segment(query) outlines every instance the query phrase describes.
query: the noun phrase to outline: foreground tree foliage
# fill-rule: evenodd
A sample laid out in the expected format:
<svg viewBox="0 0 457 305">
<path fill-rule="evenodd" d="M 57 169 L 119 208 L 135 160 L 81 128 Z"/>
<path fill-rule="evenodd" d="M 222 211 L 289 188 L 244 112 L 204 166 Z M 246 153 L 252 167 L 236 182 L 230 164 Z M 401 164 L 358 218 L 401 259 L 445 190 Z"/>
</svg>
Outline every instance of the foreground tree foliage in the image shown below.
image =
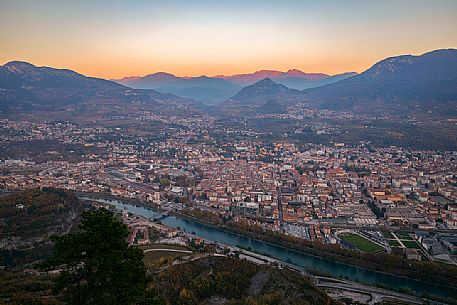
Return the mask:
<svg viewBox="0 0 457 305">
<path fill-rule="evenodd" d="M 62 270 L 55 284 L 55 293 L 63 293 L 67 304 L 138 304 L 144 302 L 146 283 L 146 272 L 143 262 L 143 252 L 138 248 L 129 246 L 127 242 L 128 232 L 127 227 L 115 218 L 111 212 L 105 209 L 101 209 L 93 211 L 87 211 L 82 214 L 82 220 L 77 233 L 54 237 L 55 246 L 54 253 L 48 261 L 50 267 Z"/>
</svg>

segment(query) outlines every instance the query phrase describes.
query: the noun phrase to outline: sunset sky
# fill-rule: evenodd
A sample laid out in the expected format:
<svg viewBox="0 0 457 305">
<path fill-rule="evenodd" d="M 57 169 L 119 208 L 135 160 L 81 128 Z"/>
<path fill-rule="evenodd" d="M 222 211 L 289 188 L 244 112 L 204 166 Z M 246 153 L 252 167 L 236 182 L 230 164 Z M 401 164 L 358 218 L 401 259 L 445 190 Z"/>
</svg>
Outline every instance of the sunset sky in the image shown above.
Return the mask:
<svg viewBox="0 0 457 305">
<path fill-rule="evenodd" d="M 0 65 L 12 60 L 27 61 L 39 66 L 48 66 L 71 69 L 90 76 L 110 78 L 147 74 L 162 71 L 184 76 L 248 73 L 262 69 L 286 70 L 295 68 L 308 72 L 321 72 L 333 74 L 349 71 L 361 72 L 385 57 L 403 54 L 419 54 L 438 48 L 457 48 L 457 0 L 395 0 L 251 1 L 219 1 L 215 0 L 201 1 L 149 1 L 83 0 L 77 1 L 55 0 L 28 1 L 16 0 L 0 0 Z"/>
</svg>

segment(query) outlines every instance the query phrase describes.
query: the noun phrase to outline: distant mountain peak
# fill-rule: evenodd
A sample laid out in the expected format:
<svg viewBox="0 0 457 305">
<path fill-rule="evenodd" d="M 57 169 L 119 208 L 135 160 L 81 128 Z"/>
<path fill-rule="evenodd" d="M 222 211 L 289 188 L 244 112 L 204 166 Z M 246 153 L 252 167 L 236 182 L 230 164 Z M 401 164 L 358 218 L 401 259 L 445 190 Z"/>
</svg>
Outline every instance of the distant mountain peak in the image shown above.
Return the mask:
<svg viewBox="0 0 457 305">
<path fill-rule="evenodd" d="M 207 80 L 212 78 L 205 75 L 202 75 L 194 78 L 204 80 Z"/>
<path fill-rule="evenodd" d="M 276 93 L 281 91 L 294 90 L 289 88 L 284 85 L 278 83 L 267 77 L 268 78 L 264 78 L 257 82 L 253 84 L 242 89 L 242 91 L 245 90 L 265 90 L 270 92 L 274 92 Z"/>
<path fill-rule="evenodd" d="M 3 66 L 6 67 L 36 67 L 32 64 L 24 61 L 10 61 Z"/>
<path fill-rule="evenodd" d="M 174 75 L 166 72 L 155 72 L 157 73 L 150 74 L 143 77 L 139 77 L 139 79 L 141 78 L 146 79 L 163 80 L 168 80 L 178 78 Z"/>
<path fill-rule="evenodd" d="M 176 78 L 178 78 L 174 75 L 166 72 L 157 72 L 155 73 L 150 74 L 143 76 L 132 76 L 124 77 L 120 79 L 113 79 L 113 81 L 123 84 L 124 83 L 128 85 L 129 82 L 132 82 L 140 80 L 172 80 Z"/>
<path fill-rule="evenodd" d="M 221 78 L 210 77 L 203 75 L 196 77 L 181 77 L 165 72 L 158 72 L 142 77 L 132 77 L 115 80 L 117 83 L 136 89 L 153 89 L 164 93 L 168 93 L 191 99 L 209 104 L 219 103 L 236 94 L 241 88 L 241 86 L 225 80 Z"/>
<path fill-rule="evenodd" d="M 308 100 L 320 107 L 339 110 L 349 110 L 362 113 L 426 113 L 431 110 L 434 114 L 439 113 L 448 115 L 457 113 L 455 102 L 457 98 L 457 49 L 446 49 L 429 52 L 418 56 L 412 55 L 405 55 L 390 57 L 380 61 L 361 74 L 322 87 L 306 90 L 305 95 Z"/>
<path fill-rule="evenodd" d="M 138 76 L 127 76 L 129 77 L 124 77 L 120 79 L 111 79 L 111 81 L 120 82 L 129 81 L 133 81 L 138 80 L 144 77 Z"/>
<path fill-rule="evenodd" d="M 68 105 L 84 105 L 89 103 L 98 105 L 115 103 L 122 104 L 134 101 L 140 101 L 154 104 L 159 100 L 169 100 L 177 98 L 173 96 L 160 93 L 153 90 L 142 90 L 134 91 L 131 89 L 114 82 L 98 78 L 88 77 L 71 70 L 65 69 L 58 69 L 47 67 L 38 67 L 30 63 L 18 61 L 12 61 L 0 67 L 0 86 L 2 94 L 1 98 L 0 109 L 0 113 L 14 113 L 22 111 L 42 110 L 47 111 L 59 109 Z"/>
<path fill-rule="evenodd" d="M 3 66 L 3 67 L 9 70 L 10 72 L 15 73 L 23 73 L 23 72 L 32 70 L 38 68 L 35 66 L 27 62 L 21 61 L 11 61 L 7 63 Z"/>
<path fill-rule="evenodd" d="M 302 77 L 306 75 L 306 73 L 300 70 L 296 69 L 289 69 L 285 74 L 289 75 L 290 76 L 298 77 Z"/>
<path fill-rule="evenodd" d="M 36 78 L 40 79 L 42 77 L 46 75 L 62 76 L 71 77 L 75 76 L 84 77 L 83 75 L 76 72 L 72 70 L 66 69 L 61 69 L 46 67 L 39 67 L 27 62 L 23 61 L 12 61 L 0 67 L 5 69 L 11 73 L 19 75 L 19 74 L 26 75 L 32 78 Z"/>
<path fill-rule="evenodd" d="M 265 78 L 249 86 L 247 86 L 242 89 L 234 96 L 229 100 L 250 103 L 256 103 L 261 102 L 262 104 L 267 100 L 274 98 L 281 97 L 285 97 L 290 95 L 299 94 L 300 91 L 293 89 L 291 89 L 281 84 L 276 83 L 271 78 Z"/>
<path fill-rule="evenodd" d="M 271 79 L 272 78 L 267 77 L 265 78 L 264 78 L 254 84 L 253 83 L 253 87 L 255 85 L 259 86 L 260 85 L 278 85 L 282 86 L 279 84 L 278 84 Z"/>
<path fill-rule="evenodd" d="M 263 75 L 267 76 L 266 78 L 277 76 L 283 75 L 285 73 L 280 71 L 274 70 L 260 70 L 253 73 L 255 75 Z"/>
<path fill-rule="evenodd" d="M 389 78 L 395 79 L 399 77 L 413 79 L 419 77 L 428 77 L 428 70 L 433 70 L 440 66 L 442 67 L 439 72 L 440 75 L 446 75 L 452 72 L 452 68 L 456 66 L 457 50 L 455 49 L 444 49 L 442 50 L 437 50 L 417 56 L 413 55 L 404 55 L 386 58 L 373 65 L 370 69 L 361 74 L 366 77 L 388 79 Z"/>
<path fill-rule="evenodd" d="M 413 64 L 414 57 L 410 55 L 405 55 L 401 56 L 395 57 L 390 57 L 379 62 L 372 66 L 367 72 L 372 74 L 370 75 L 374 78 L 379 76 L 383 76 L 387 73 L 395 74 L 398 70 L 403 69 L 405 65 L 409 65 Z"/>
</svg>

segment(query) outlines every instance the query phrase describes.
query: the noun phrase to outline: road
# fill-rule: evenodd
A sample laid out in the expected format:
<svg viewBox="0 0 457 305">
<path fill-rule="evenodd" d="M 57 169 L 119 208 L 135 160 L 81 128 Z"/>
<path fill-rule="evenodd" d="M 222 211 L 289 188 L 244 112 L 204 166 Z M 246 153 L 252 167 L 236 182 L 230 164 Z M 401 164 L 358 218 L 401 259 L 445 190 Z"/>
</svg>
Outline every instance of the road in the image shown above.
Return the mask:
<svg viewBox="0 0 457 305">
<path fill-rule="evenodd" d="M 146 253 L 151 252 L 156 252 L 163 251 L 170 252 L 187 253 L 193 253 L 192 251 L 188 250 L 171 249 L 162 248 L 159 248 L 155 249 L 147 249 L 142 252 Z"/>
<path fill-rule="evenodd" d="M 369 286 L 340 279 L 316 276 L 317 283 L 316 284 L 318 287 L 323 288 L 339 289 L 347 291 L 356 292 L 368 295 L 372 298 L 367 304 L 375 304 L 384 300 L 390 300 L 394 299 L 413 304 L 422 304 L 424 303 L 422 299 L 409 295 L 375 287 Z"/>
<path fill-rule="evenodd" d="M 393 236 L 400 245 L 402 248 L 406 248 L 402 241 L 399 239 L 395 233 L 396 232 L 391 231 L 392 236 Z"/>
</svg>

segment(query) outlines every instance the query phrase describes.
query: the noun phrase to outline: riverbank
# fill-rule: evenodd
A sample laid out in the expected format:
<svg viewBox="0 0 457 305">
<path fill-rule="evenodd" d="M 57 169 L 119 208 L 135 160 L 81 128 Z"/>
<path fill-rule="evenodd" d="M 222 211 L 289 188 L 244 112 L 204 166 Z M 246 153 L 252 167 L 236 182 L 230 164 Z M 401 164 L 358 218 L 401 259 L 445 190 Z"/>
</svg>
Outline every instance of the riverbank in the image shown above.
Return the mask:
<svg viewBox="0 0 457 305">
<path fill-rule="evenodd" d="M 349 267 L 355 267 L 380 274 L 402 278 L 406 281 L 412 279 L 426 285 L 430 284 L 430 282 L 417 279 L 406 276 L 372 268 L 367 268 L 358 264 L 353 264 L 340 260 L 334 259 L 317 254 L 299 250 L 295 248 L 296 244 L 289 244 L 289 246 L 285 246 L 277 243 L 273 243 L 257 235 L 250 234 L 253 232 L 238 230 L 235 228 L 225 225 L 217 224 L 207 220 L 183 213 L 176 212 L 172 212 L 171 215 L 210 227 L 214 229 L 245 238 L 247 237 L 253 240 L 269 245 L 281 248 L 287 251 L 293 251 L 300 254 L 314 257 L 321 260 L 325 260 L 329 262 L 333 262 L 338 261 L 339 264 L 343 264 Z M 452 298 L 442 297 L 425 293 L 415 293 L 414 291 L 400 287 L 391 287 L 378 283 L 364 283 L 375 287 L 389 290 L 395 292 L 406 294 L 436 302 L 431 304 L 457 304 Z M 261 255 L 268 256 L 268 253 L 257 251 L 243 247 L 251 252 L 257 253 Z M 310 269 L 304 268 L 304 270 L 316 276 L 323 275 L 318 272 L 315 275 Z M 455 287 L 440 284 L 441 287 L 454 290 Z M 324 272 L 324 276 L 328 277 L 339 278 L 329 274 Z M 298 266 L 294 262 L 286 261 L 282 262 Z M 341 277 L 340 278 L 349 279 L 345 277 Z M 359 280 L 354 282 L 359 283 Z"/>
<path fill-rule="evenodd" d="M 172 215 L 161 220 L 164 224 L 176 228 L 180 227 L 182 231 L 191 232 L 210 240 L 234 246 L 239 245 L 252 248 L 252 250 L 280 260 L 284 262 L 290 261 L 303 268 L 313 268 L 329 274 L 333 277 L 338 278 L 345 278 L 355 282 L 359 282 L 392 290 L 399 290 L 420 295 L 424 293 L 428 295 L 437 295 L 443 297 L 449 297 L 457 294 L 457 290 L 442 285 L 438 286 L 432 281 L 428 282 L 420 281 L 406 277 L 399 276 L 381 271 L 374 271 L 351 264 L 347 264 L 330 258 L 328 259 L 319 254 L 313 255 L 307 252 L 297 250 L 292 247 L 266 242 L 261 238 L 251 238 L 244 232 L 235 231 L 228 227 L 221 228 L 220 224 L 215 224 L 205 220 L 181 213 L 174 213 L 175 216 Z M 105 198 L 104 202 L 108 203 L 108 200 L 119 209 L 127 208 L 131 212 L 149 218 L 159 218 L 159 213 L 155 207 L 143 202 L 131 201 L 128 203 L 121 198 Z M 91 197 L 88 193 L 83 195 Z"/>
<path fill-rule="evenodd" d="M 372 261 L 368 261 L 355 257 L 348 256 L 354 253 L 353 251 L 343 254 L 332 252 L 326 249 L 318 248 L 326 246 L 315 242 L 310 244 L 313 246 L 309 246 L 288 241 L 292 237 L 274 232 L 264 231 L 262 235 L 236 226 L 225 223 L 217 223 L 191 215 L 184 213 L 176 213 L 174 215 L 207 225 L 220 230 L 241 236 L 246 237 L 283 248 L 289 250 L 293 250 L 305 254 L 331 261 L 336 261 L 349 266 L 354 266 L 379 273 L 391 275 L 426 282 L 432 281 L 444 287 L 453 289 L 457 289 L 457 283 L 453 286 L 449 284 L 450 282 L 448 277 L 441 277 L 440 275 L 422 272 L 410 269 L 401 269 Z M 387 259 L 391 258 L 400 259 L 391 255 L 384 254 L 383 258 Z M 403 259 L 399 263 L 408 263 L 410 267 L 413 264 Z M 274 238 L 271 234 L 277 234 Z"/>
</svg>

